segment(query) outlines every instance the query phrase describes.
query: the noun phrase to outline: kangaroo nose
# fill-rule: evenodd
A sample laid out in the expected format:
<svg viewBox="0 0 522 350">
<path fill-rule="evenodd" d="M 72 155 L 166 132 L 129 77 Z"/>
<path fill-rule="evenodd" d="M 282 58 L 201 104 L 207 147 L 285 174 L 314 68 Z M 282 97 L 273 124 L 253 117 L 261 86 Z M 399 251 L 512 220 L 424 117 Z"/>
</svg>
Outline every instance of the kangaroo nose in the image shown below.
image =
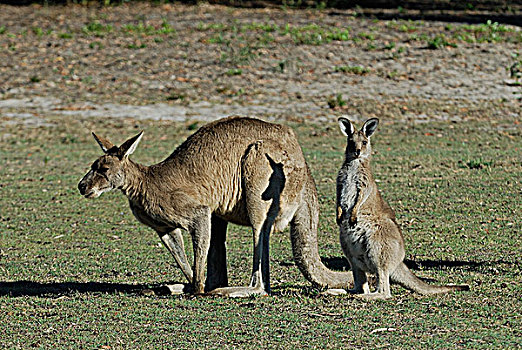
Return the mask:
<svg viewBox="0 0 522 350">
<path fill-rule="evenodd" d="M 360 154 L 360 149 L 357 149 L 355 152 L 356 156 L 358 157 Z"/>
<path fill-rule="evenodd" d="M 79 189 L 81 195 L 85 195 L 86 186 L 81 181 L 78 185 L 78 189 Z"/>
</svg>

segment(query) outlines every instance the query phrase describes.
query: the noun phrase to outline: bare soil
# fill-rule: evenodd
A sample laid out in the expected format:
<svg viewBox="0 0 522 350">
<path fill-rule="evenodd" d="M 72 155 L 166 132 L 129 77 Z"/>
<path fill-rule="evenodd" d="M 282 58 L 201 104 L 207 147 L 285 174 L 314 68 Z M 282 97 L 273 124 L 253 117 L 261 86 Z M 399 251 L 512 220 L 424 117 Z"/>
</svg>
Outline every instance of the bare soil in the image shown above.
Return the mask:
<svg viewBox="0 0 522 350">
<path fill-rule="evenodd" d="M 358 16 L 351 10 L 242 9 L 212 5 L 189 6 L 180 4 L 155 6 L 141 3 L 114 7 L 36 6 L 15 7 L 0 4 L 0 123 L 45 124 L 48 115 L 150 118 L 180 120 L 209 120 L 232 114 L 250 115 L 275 120 L 310 121 L 332 121 L 344 113 L 357 120 L 372 117 L 404 121 L 451 120 L 510 120 L 519 126 L 521 89 L 508 69 L 520 59 L 522 43 L 521 27 L 491 23 L 470 29 L 465 23 L 437 21 L 382 20 L 366 16 Z M 321 35 L 347 29 L 349 40 L 326 40 Z M 479 38 L 489 30 L 493 32 L 492 40 L 464 40 L 457 35 L 466 32 Z M 448 42 L 431 49 L 429 42 L 440 35 Z M 303 32 L 302 38 L 282 31 L 284 27 Z M 352 67 L 362 67 L 365 71 L 352 71 Z M 272 32 L 267 26 L 279 29 Z"/>
</svg>

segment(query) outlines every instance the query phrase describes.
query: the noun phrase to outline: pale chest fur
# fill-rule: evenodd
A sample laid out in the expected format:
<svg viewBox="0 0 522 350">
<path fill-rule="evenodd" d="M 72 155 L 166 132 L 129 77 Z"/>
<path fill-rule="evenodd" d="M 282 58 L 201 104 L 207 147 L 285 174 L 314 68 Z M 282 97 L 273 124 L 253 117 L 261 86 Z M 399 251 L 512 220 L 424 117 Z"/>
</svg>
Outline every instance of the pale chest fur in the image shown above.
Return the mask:
<svg viewBox="0 0 522 350">
<path fill-rule="evenodd" d="M 360 189 L 360 176 L 359 171 L 360 163 L 354 161 L 343 165 L 338 174 L 337 181 L 337 205 L 341 207 L 345 217 L 350 215 L 352 210 L 356 203 Z"/>
</svg>

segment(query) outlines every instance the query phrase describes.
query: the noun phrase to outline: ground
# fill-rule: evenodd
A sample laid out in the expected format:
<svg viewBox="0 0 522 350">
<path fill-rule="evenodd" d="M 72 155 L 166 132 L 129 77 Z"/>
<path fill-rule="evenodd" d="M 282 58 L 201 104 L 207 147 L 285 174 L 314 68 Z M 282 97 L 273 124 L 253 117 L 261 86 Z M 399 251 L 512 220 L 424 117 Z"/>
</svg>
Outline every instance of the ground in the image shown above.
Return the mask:
<svg viewBox="0 0 522 350">
<path fill-rule="evenodd" d="M 207 5 L 195 6 L 170 5 L 156 6 L 140 3 L 129 6 L 90 8 L 76 6 L 58 7 L 1 7 L 0 58 L 0 107 L 4 118 L 23 117 L 26 123 L 36 122 L 39 114 L 128 117 L 185 120 L 193 118 L 207 120 L 233 114 L 251 115 L 278 120 L 299 120 L 330 121 L 343 112 L 357 119 L 372 117 L 399 120 L 455 120 L 513 118 L 519 117 L 520 87 L 510 75 L 510 67 L 518 62 L 522 37 L 520 27 L 493 22 L 478 24 L 400 20 L 383 21 L 358 15 L 354 10 L 312 10 L 242 9 Z"/>
<path fill-rule="evenodd" d="M 43 6 L 13 7 L 0 4 L 0 310 L 0 324 L 7 325 L 0 336 L 1 349 L 52 348 L 140 349 L 149 348 L 380 348 L 516 348 L 522 345 L 520 298 L 522 258 L 520 246 L 521 172 L 520 80 L 522 32 L 519 27 L 492 20 L 479 23 L 463 23 L 469 16 L 436 16 L 435 20 L 408 20 L 408 13 L 396 10 L 398 21 L 370 17 L 371 11 L 345 10 L 240 9 L 220 6 L 151 5 L 136 3 L 113 7 Z M 348 269 L 339 245 L 335 216 L 335 178 L 346 145 L 335 120 L 345 114 L 359 125 L 368 117 L 380 117 L 380 125 L 373 139 L 373 170 L 384 197 L 396 211 L 405 236 L 407 265 L 431 283 L 467 283 L 472 291 L 423 297 L 392 285 L 392 300 L 367 303 L 350 296 L 324 296 L 304 279 L 294 264 L 287 232 L 271 235 L 272 296 L 238 301 L 224 298 L 163 295 L 165 284 L 184 280 L 154 232 L 135 221 L 121 192 L 108 193 L 91 202 L 81 197 L 75 186 L 101 151 L 89 133 L 93 130 L 117 143 L 145 129 L 144 137 L 132 158 L 147 165 L 160 161 L 204 122 L 231 114 L 247 115 L 288 124 L 296 131 L 318 187 L 320 207 L 319 248 L 324 262 L 333 269 Z M 231 226 L 227 240 L 230 284 L 245 285 L 250 271 L 251 237 L 248 229 Z"/>
</svg>

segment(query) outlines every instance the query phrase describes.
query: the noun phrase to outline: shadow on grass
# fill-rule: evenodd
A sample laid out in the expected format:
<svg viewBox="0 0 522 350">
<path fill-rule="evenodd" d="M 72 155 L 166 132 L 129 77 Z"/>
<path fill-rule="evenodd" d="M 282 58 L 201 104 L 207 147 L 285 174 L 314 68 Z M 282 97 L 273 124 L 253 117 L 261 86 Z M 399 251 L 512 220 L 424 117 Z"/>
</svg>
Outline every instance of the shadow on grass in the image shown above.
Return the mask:
<svg viewBox="0 0 522 350">
<path fill-rule="evenodd" d="M 135 284 L 112 283 L 94 282 L 88 282 L 84 283 L 78 282 L 46 283 L 42 283 L 30 281 L 16 281 L 14 282 L 0 282 L 0 296 L 9 296 L 13 297 L 30 296 L 57 296 L 88 293 L 119 294 L 128 294 L 145 295 L 149 293 L 156 295 L 172 295 L 166 285 L 168 283 L 155 285 Z"/>
<path fill-rule="evenodd" d="M 67 295 L 91 293 L 114 294 L 157 295 L 155 296 L 172 295 L 167 286 L 170 282 L 152 285 L 148 284 L 136 284 L 93 282 L 72 282 L 50 283 L 42 283 L 30 281 L 17 281 L 13 282 L 0 282 L 0 296 L 20 297 L 27 296 L 36 296 L 53 297 Z M 429 260 L 419 261 L 405 260 L 406 265 L 413 270 L 422 270 L 456 268 L 464 268 L 470 271 L 477 271 L 486 266 L 492 266 L 500 264 L 511 264 L 505 261 L 485 262 L 449 261 L 445 260 Z M 289 286 L 275 287 L 274 295 L 299 294 L 314 294 L 316 292 L 312 286 L 295 286 L 287 290 Z M 322 261 L 329 269 L 341 271 L 348 271 L 350 268 L 346 259 L 342 257 L 323 257 Z M 284 262 L 280 265 L 287 266 L 293 266 L 293 263 Z M 429 282 L 434 280 L 425 278 L 421 278 Z"/>
<path fill-rule="evenodd" d="M 439 269 L 454 268 L 461 267 L 474 272 L 485 265 L 491 265 L 491 262 L 483 262 L 461 261 L 435 260 L 425 260 L 415 261 L 406 259 L 404 262 L 411 270 Z M 323 257 L 321 260 L 329 269 L 341 271 L 351 270 L 347 260 L 343 257 L 337 257 L 327 258 Z M 498 263 L 503 263 L 503 261 L 499 261 Z"/>
</svg>

